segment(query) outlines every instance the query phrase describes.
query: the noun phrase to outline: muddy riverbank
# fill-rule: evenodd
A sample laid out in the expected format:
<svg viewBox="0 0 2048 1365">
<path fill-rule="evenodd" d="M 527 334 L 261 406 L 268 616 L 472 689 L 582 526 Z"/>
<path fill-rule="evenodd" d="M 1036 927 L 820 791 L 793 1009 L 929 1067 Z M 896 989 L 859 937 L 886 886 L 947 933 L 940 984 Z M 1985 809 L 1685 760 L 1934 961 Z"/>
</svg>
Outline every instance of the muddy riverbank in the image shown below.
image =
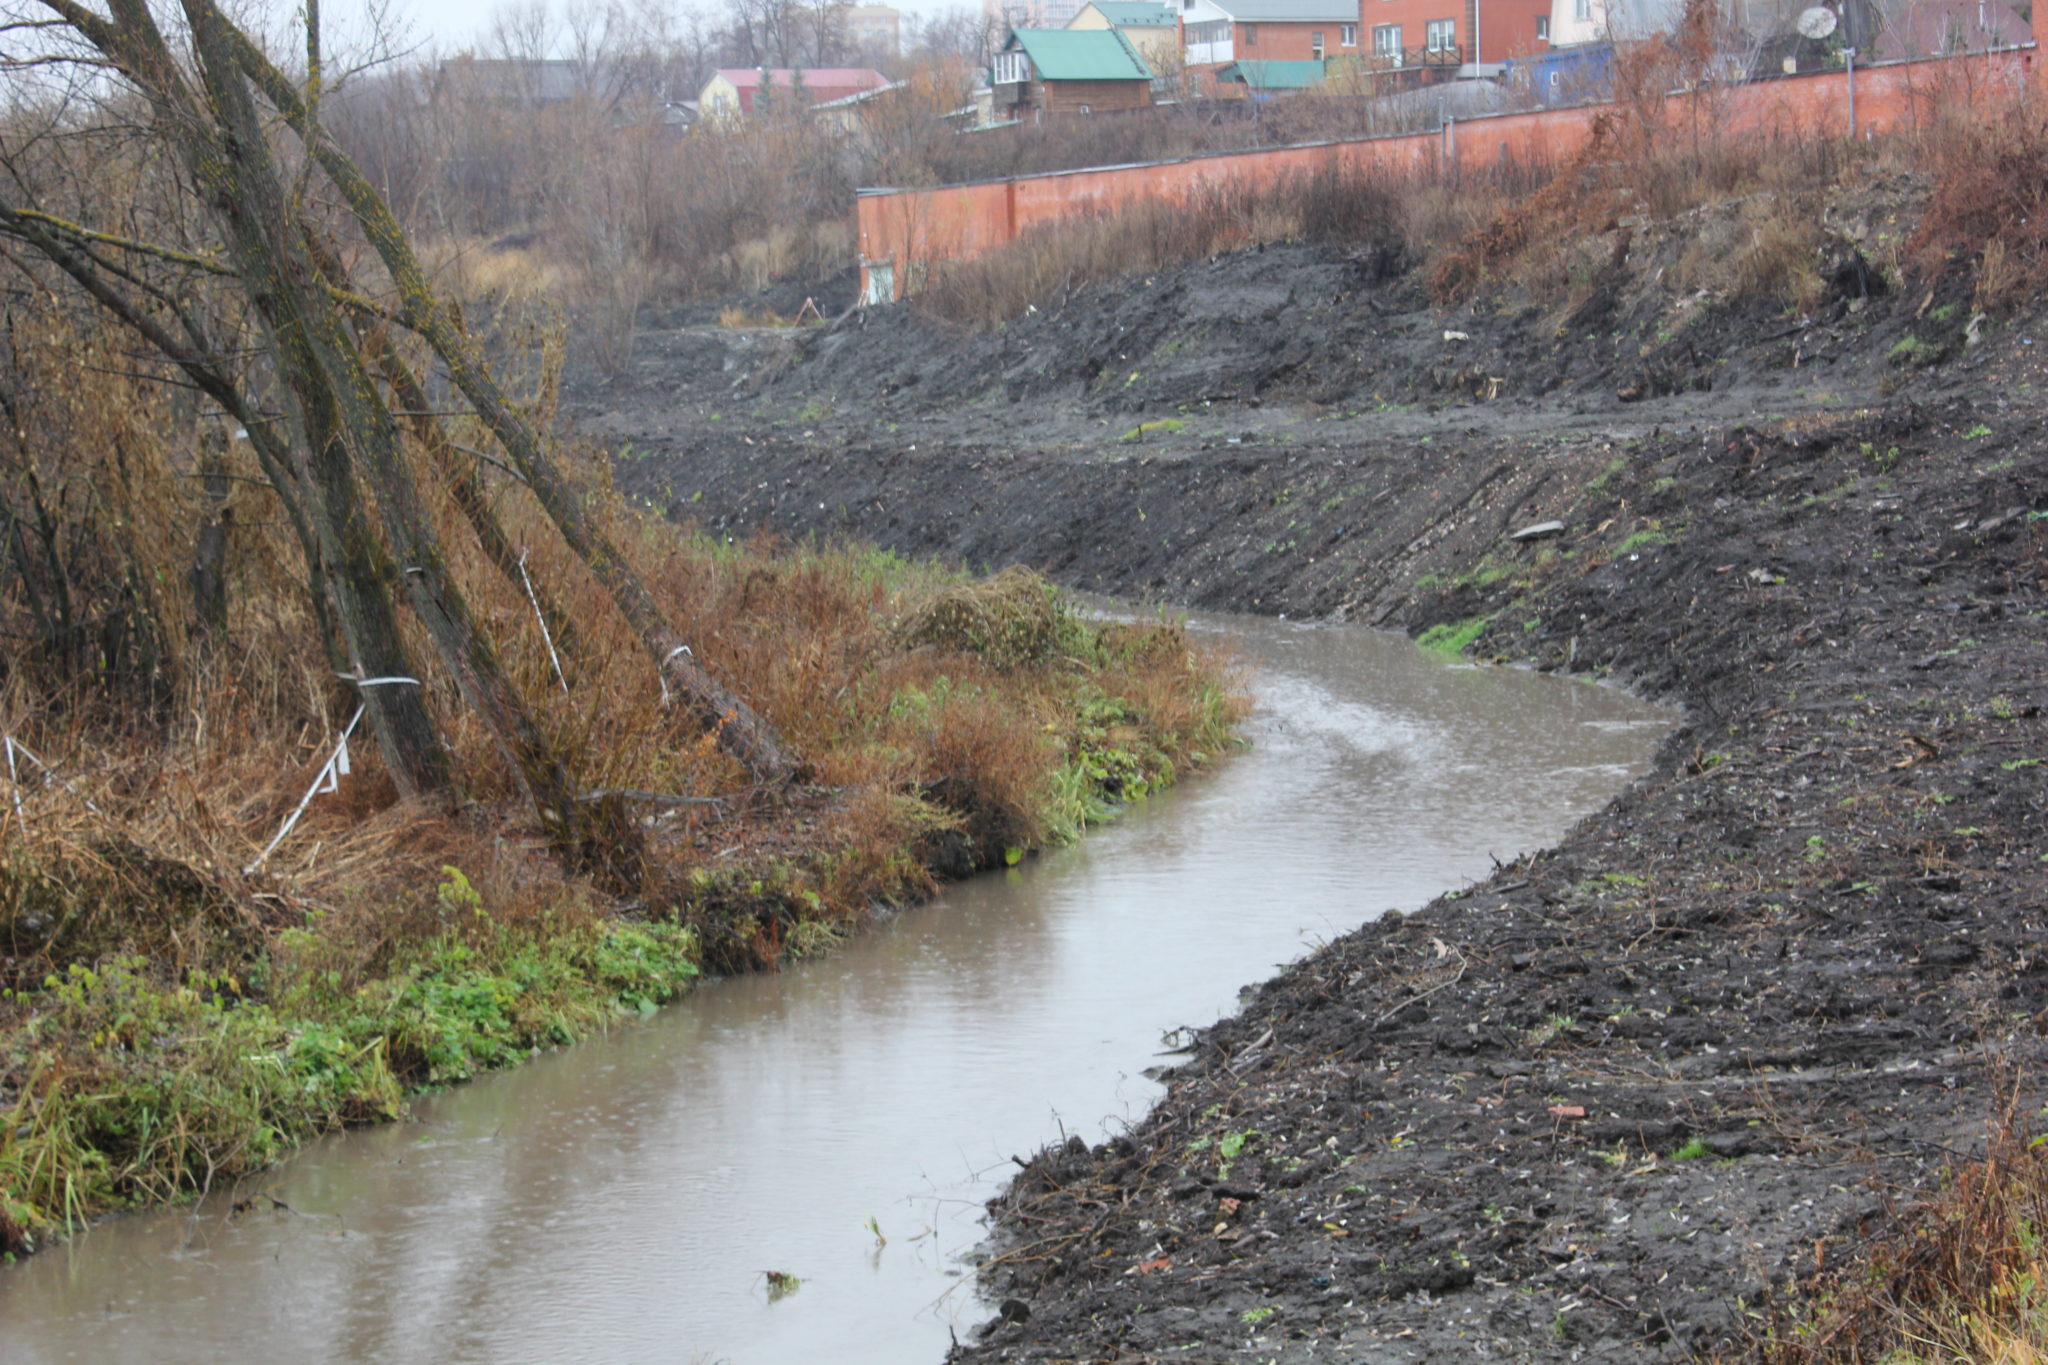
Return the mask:
<svg viewBox="0 0 2048 1365">
<path fill-rule="evenodd" d="M 858 533 L 903 550 L 941 550 L 977 565 L 1024 561 L 1075 584 L 1190 603 L 1395 625 L 1488 658 L 1604 675 L 1684 706 L 1689 720 L 1651 775 L 1553 849 L 1406 918 L 1362 925 L 1261 988 L 1243 1012 L 1201 1036 L 1158 1108 L 1122 1138 L 1041 1153 L 1000 1203 L 987 1288 L 1006 1313 L 960 1360 L 1661 1359 L 1740 1350 L 1775 1302 L 1887 1231 L 1894 1210 L 1980 1144 L 2003 1085 L 2037 1108 L 2048 985 L 2043 898 L 2048 457 L 2034 316 L 2011 319 L 1941 368 L 1900 368 L 1896 336 L 1925 323 L 1931 300 L 1841 306 L 1832 356 L 1777 355 L 1762 323 L 1728 330 L 1727 383 L 1647 396 L 1609 366 L 1522 396 L 1427 396 L 1423 371 L 1372 409 L 1370 373 L 1309 393 L 1252 378 L 1189 414 L 1177 394 L 1148 407 L 1095 380 L 1006 403 L 915 399 L 919 370 L 998 373 L 1004 339 L 945 338 L 900 316 L 875 325 L 921 338 L 863 362 L 754 354 L 704 384 L 660 360 L 728 340 L 652 337 L 642 384 L 582 394 L 585 426 L 631 443 L 621 484 L 676 515 L 733 532 Z M 1121 295 L 1064 324 L 1083 351 L 1124 327 Z M 1142 375 L 1183 330 L 1168 315 L 1129 367 Z M 1349 304 L 1394 313 L 1420 305 L 1383 292 Z M 1271 256 L 1214 272 L 1270 275 Z M 834 403 L 805 368 L 828 364 Z"/>
<path fill-rule="evenodd" d="M 1245 727 L 1253 747 L 1071 844 L 944 890 L 814 961 L 708 983 L 685 1001 L 526 1067 L 418 1101 L 406 1122 L 337 1136 L 252 1182 L 186 1207 L 118 1220 L 0 1274 L 6 1365 L 145 1359 L 169 1365 L 259 1358 L 280 1338 L 296 1341 L 295 1360 L 481 1362 L 516 1360 L 872 1365 L 935 1360 L 985 1318 L 962 1262 L 985 1236 L 981 1206 L 1007 1183 L 1013 1156 L 1079 1133 L 1097 1142 L 1138 1120 L 1162 1091 L 1144 1072 L 1165 1062 L 1163 1030 L 1208 1025 L 1235 1006 L 1240 985 L 1385 907 L 1415 908 L 1519 849 L 1542 847 L 1645 767 L 1671 717 L 1622 694 L 1523 673 L 1455 668 L 1389 634 L 1198 614 L 1189 628 L 1257 670 L 1262 705 Z M 770 1293 L 766 1268 L 800 1280 L 795 1292 Z"/>
</svg>

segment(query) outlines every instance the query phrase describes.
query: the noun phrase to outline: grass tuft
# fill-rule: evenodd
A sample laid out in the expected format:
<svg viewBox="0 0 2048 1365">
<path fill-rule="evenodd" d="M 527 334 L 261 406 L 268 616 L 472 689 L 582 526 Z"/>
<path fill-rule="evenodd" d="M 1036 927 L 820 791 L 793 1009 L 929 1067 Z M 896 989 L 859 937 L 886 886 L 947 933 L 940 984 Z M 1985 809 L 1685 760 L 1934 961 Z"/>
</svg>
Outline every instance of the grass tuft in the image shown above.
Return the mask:
<svg viewBox="0 0 2048 1365">
<path fill-rule="evenodd" d="M 1421 648 L 1455 657 L 1461 656 L 1483 632 L 1491 619 L 1491 615 L 1481 615 L 1461 621 L 1441 623 L 1426 630 L 1419 635 L 1416 642 Z"/>
<path fill-rule="evenodd" d="M 1817 1275 L 1802 1288 L 1801 1304 L 1778 1314 L 1754 1353 L 1766 1365 L 1848 1365 L 1852 1362 L 1886 1362 L 1890 1365 L 1946 1365 L 1950 1362 L 1995 1362 L 2012 1365 L 2048 1360 L 2048 1153 L 2048 1140 L 2028 1132 L 2009 1087 L 1990 1132 L 1984 1159 L 1953 1168 L 1941 1189 L 1899 1218 L 1893 1230 L 1861 1256 Z"/>
</svg>

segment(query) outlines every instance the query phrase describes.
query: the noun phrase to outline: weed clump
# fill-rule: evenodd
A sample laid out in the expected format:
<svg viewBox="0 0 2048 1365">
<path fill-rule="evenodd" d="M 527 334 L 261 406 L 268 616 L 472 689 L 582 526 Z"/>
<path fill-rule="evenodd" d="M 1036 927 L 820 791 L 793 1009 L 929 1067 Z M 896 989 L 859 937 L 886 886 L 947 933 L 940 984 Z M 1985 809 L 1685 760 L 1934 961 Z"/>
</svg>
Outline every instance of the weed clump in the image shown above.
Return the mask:
<svg viewBox="0 0 2048 1365">
<path fill-rule="evenodd" d="M 1461 621 L 1441 623 L 1426 630 L 1417 637 L 1417 644 L 1421 648 L 1455 657 L 1463 654 L 1482 634 L 1492 619 L 1490 615 L 1480 615 Z"/>
<path fill-rule="evenodd" d="M 1935 184 L 1909 249 L 1922 273 L 1933 280 L 1954 263 L 1974 263 L 1977 273 L 1977 300 L 1982 307 L 2006 307 L 2030 295 L 2048 260 L 2048 116 L 2028 101 L 2012 98 L 1988 108 L 1939 109 L 1926 135 L 1928 161 L 1936 173 Z"/>
<path fill-rule="evenodd" d="M 1765 1365 L 1849 1365 L 1853 1362 L 2036 1361 L 2048 1356 L 2048 1254 L 2041 1230 L 2048 1227 L 2048 1147 L 2025 1130 L 2009 1097 L 1995 1120 L 1984 1157 L 1953 1170 L 1943 1188 L 1905 1216 L 1891 1235 L 1877 1242 L 1866 1256 L 1816 1277 L 1804 1298 L 1814 1308 L 1782 1312 L 1758 1345 L 1756 1356 Z"/>
<path fill-rule="evenodd" d="M 999 670 L 1044 662 L 1071 641 L 1074 633 L 1060 593 L 1037 573 L 1015 566 L 987 580 L 961 584 L 942 590 L 913 614 L 902 633 L 906 645 L 940 647 L 974 654 Z"/>
</svg>

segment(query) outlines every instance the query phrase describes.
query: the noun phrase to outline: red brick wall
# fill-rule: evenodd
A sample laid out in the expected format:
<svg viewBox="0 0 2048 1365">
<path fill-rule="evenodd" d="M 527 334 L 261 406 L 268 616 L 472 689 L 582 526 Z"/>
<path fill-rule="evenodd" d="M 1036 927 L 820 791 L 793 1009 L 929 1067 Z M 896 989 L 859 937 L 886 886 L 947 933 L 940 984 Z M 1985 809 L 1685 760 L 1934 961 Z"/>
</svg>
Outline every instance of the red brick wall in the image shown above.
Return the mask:
<svg viewBox="0 0 2048 1365">
<path fill-rule="evenodd" d="M 1025 177 L 986 184 L 926 190 L 862 192 L 856 211 L 861 262 L 894 262 L 896 287 L 915 287 L 919 273 L 933 262 L 971 257 L 1004 245 L 1025 229 L 1077 213 L 1110 212 L 1138 202 L 1183 200 L 1207 186 L 1228 183 L 1272 183 L 1284 177 L 1326 167 L 1348 172 L 1426 171 L 1451 165 L 1482 167 L 1504 161 L 1567 158 L 1589 141 L 1593 124 L 1609 107 L 1597 105 L 1460 120 L 1443 131 Z M 2003 92 L 2048 83 L 2048 62 L 2037 65 L 2033 49 L 1859 68 L 1855 75 L 1856 133 L 1912 128 L 1940 99 L 1995 102 Z M 1847 79 L 1842 72 L 1826 72 L 1711 90 L 1696 107 L 1726 135 L 1760 137 L 1848 128 Z M 1685 118 L 1691 96 L 1675 95 L 1673 118 Z M 1392 5 L 1403 0 L 1365 0 Z"/>
</svg>

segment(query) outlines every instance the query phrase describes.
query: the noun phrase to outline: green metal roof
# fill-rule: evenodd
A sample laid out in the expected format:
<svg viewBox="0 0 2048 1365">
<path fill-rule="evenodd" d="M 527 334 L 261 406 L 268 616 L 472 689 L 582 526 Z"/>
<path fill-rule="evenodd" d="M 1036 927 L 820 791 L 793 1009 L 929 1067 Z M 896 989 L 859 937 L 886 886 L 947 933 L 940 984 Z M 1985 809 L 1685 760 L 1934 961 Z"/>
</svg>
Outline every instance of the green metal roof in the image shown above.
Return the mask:
<svg viewBox="0 0 2048 1365">
<path fill-rule="evenodd" d="M 1175 10 L 1171 5 L 1155 0 L 1092 0 L 1093 6 L 1111 25 L 1121 28 L 1172 27 L 1175 22 Z"/>
<path fill-rule="evenodd" d="M 1041 80 L 1150 80 L 1154 74 L 1124 36 L 1115 29 L 1091 30 L 1019 30 L 1013 32 L 1008 47 L 1024 50 Z"/>
<path fill-rule="evenodd" d="M 1253 89 L 1268 90 L 1299 90 L 1318 83 L 1325 78 L 1325 63 L 1318 60 L 1239 60 L 1219 69 L 1217 79 L 1224 82 L 1239 81 Z"/>
</svg>

